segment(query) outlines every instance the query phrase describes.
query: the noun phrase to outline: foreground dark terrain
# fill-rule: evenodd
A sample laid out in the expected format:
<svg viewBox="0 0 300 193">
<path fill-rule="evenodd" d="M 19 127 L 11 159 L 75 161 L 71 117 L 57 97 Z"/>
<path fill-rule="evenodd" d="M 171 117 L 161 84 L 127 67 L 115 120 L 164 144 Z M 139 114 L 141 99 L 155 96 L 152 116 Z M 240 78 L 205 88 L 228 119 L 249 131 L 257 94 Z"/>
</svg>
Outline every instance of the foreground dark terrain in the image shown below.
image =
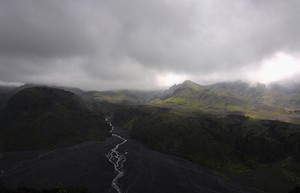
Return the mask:
<svg viewBox="0 0 300 193">
<path fill-rule="evenodd" d="M 111 182 L 115 175 L 112 164 L 107 161 L 105 154 L 120 141 L 115 137 L 111 137 L 102 143 L 97 141 L 82 143 L 75 146 L 64 148 L 60 148 L 47 152 L 35 152 L 31 151 L 11 152 L 5 152 L 0 162 L 2 173 L 1 178 L 1 183 L 7 187 L 14 188 L 22 186 L 26 186 L 38 188 L 51 188 L 61 186 L 83 186 L 95 193 L 100 192 L 117 192 L 110 186 Z M 127 143 L 120 147 L 120 152 L 127 152 L 125 166 L 125 176 L 119 180 L 119 185 L 122 191 L 135 193 L 144 192 L 175 192 L 194 192 L 213 193 L 211 192 L 224 193 L 255 193 L 260 191 L 240 184 L 220 175 L 214 173 L 189 161 L 173 156 L 150 150 L 143 145 L 130 138 L 125 130 L 120 128 L 116 128 L 115 132 L 127 139 Z"/>
</svg>

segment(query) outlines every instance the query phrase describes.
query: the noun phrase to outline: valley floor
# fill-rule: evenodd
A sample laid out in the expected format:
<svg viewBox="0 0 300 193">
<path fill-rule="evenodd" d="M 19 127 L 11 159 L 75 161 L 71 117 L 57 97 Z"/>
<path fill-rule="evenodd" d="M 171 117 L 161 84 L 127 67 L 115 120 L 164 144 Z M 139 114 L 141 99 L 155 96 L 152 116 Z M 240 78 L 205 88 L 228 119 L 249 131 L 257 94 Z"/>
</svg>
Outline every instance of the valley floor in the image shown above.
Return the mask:
<svg viewBox="0 0 300 193">
<path fill-rule="evenodd" d="M 90 142 L 82 143 L 72 147 L 55 149 L 49 152 L 4 152 L 2 157 L 0 157 L 0 183 L 5 186 L 11 188 L 22 186 L 26 186 L 38 188 L 50 188 L 60 186 L 84 186 L 94 193 L 112 193 L 117 191 L 111 187 L 111 181 L 116 175 L 112 165 L 105 156 L 116 144 L 120 142 L 118 138 L 111 137 L 103 142 Z M 214 173 L 205 168 L 184 159 L 150 150 L 143 145 L 129 137 L 127 131 L 116 126 L 114 132 L 128 140 L 127 143 L 121 146 L 118 151 L 123 152 L 128 152 L 126 155 L 126 161 L 124 165 L 125 175 L 119 179 L 118 184 L 123 193 L 151 193 L 155 192 L 160 193 L 180 193 L 184 192 L 197 193 L 261 193 L 261 191 L 237 183 L 223 176 Z"/>
</svg>

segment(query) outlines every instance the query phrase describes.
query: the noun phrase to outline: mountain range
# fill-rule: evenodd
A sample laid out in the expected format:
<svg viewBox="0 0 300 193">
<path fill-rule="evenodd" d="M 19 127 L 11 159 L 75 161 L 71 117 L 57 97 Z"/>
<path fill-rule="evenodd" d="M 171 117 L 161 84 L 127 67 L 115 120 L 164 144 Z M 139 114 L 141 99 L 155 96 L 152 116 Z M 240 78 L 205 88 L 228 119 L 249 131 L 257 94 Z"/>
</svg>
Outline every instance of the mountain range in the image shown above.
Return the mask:
<svg viewBox="0 0 300 193">
<path fill-rule="evenodd" d="M 107 102 L 115 104 L 130 105 L 143 105 L 177 109 L 190 112 L 193 111 L 198 111 L 216 114 L 234 114 L 243 115 L 257 119 L 263 119 L 278 120 L 286 122 L 300 123 L 300 85 L 294 85 L 286 86 L 279 84 L 280 83 L 267 86 L 261 83 L 251 84 L 243 82 L 226 82 L 203 86 L 188 80 L 180 84 L 172 86 L 168 90 L 162 91 L 151 92 L 133 91 L 127 90 L 99 92 L 99 91 L 88 92 L 84 94 L 86 98 L 102 102 Z"/>
<path fill-rule="evenodd" d="M 111 135 L 109 132 L 110 128 L 105 121 L 105 115 L 113 118 L 113 124 L 123 127 L 132 139 L 144 144 L 148 148 L 163 153 L 180 157 L 207 168 L 212 171 L 238 181 L 266 193 L 286 193 L 295 187 L 300 185 L 300 152 L 299 148 L 300 134 L 300 85 L 285 86 L 277 84 L 267 86 L 261 83 L 251 84 L 240 82 L 226 82 L 209 85 L 200 85 L 188 80 L 163 91 L 136 91 L 128 90 L 106 91 L 84 91 L 77 88 L 55 87 L 31 85 L 25 85 L 21 87 L 0 87 L 0 152 L 33 151 L 48 151 L 72 146 L 90 141 L 103 141 L 104 145 Z M 98 150 L 104 152 L 102 147 Z M 134 165 L 131 169 L 136 170 Z"/>
</svg>

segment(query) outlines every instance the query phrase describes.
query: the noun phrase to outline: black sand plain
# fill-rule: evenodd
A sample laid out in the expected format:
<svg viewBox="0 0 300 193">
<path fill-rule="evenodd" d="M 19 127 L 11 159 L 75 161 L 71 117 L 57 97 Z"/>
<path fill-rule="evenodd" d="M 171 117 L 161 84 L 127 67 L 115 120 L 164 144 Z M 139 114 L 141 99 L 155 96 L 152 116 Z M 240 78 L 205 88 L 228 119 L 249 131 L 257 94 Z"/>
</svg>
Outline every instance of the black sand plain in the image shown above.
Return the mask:
<svg viewBox="0 0 300 193">
<path fill-rule="evenodd" d="M 114 146 L 122 141 L 115 137 L 111 137 L 104 141 L 95 141 L 82 143 L 72 147 L 59 148 L 46 152 L 34 152 L 30 151 L 14 152 L 2 152 L 2 159 L 0 156 L 0 173 L 1 171 L 0 183 L 9 188 L 14 188 L 24 186 L 38 188 L 42 189 L 47 188 L 73 186 L 84 186 L 93 193 L 111 193 L 118 192 L 110 186 L 112 180 L 116 174 L 112 165 L 105 156 Z M 118 185 L 124 193 L 183 193 L 187 192 L 192 193 L 259 193 L 260 191 L 240 184 L 224 176 L 215 173 L 206 168 L 200 166 L 184 159 L 150 150 L 142 144 L 130 138 L 126 130 L 119 127 L 115 127 L 114 132 L 128 140 L 126 143 L 119 147 L 118 151 L 122 153 L 127 152 L 126 157 L 126 161 L 124 165 L 125 175 L 118 180 Z"/>
</svg>

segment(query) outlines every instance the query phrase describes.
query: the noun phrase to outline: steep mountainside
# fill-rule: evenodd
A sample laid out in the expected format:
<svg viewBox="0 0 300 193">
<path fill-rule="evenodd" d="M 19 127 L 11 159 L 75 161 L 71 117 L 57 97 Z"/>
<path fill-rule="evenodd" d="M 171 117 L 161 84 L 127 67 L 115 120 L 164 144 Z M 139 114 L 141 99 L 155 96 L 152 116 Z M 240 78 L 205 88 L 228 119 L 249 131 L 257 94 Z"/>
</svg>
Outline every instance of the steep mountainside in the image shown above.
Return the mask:
<svg viewBox="0 0 300 193">
<path fill-rule="evenodd" d="M 7 150 L 11 150 L 44 149 L 51 148 L 56 146 L 73 144 L 79 142 L 87 140 L 102 140 L 108 135 L 108 131 L 105 128 L 104 115 L 90 112 L 82 100 L 74 94 L 70 92 L 58 89 L 45 87 L 34 87 L 22 90 L 13 96 L 8 102 L 6 106 L 3 110 L 0 119 L 0 132 L 2 149 Z"/>
</svg>

